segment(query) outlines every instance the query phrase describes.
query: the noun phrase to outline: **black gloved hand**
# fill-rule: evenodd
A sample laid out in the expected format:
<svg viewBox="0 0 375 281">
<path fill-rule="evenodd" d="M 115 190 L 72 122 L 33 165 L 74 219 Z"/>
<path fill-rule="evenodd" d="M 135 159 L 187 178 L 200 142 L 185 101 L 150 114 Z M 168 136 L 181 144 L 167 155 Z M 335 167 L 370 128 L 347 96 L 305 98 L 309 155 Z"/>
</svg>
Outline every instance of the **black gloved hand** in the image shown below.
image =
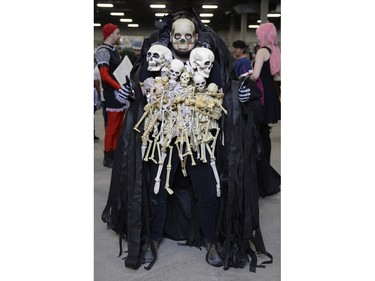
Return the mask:
<svg viewBox="0 0 375 281">
<path fill-rule="evenodd" d="M 242 82 L 239 88 L 239 92 L 238 97 L 239 101 L 243 103 L 244 102 L 248 101 L 251 95 L 251 89 L 245 84 L 246 79 L 250 79 L 247 77 Z"/>
</svg>

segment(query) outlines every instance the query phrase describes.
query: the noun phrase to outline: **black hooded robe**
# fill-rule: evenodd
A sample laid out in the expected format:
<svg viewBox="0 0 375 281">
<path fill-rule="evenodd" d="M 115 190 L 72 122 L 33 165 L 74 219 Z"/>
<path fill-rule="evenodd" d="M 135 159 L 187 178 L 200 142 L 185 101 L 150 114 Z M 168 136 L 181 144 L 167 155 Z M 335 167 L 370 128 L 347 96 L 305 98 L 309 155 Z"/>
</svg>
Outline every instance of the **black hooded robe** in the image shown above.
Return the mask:
<svg viewBox="0 0 375 281">
<path fill-rule="evenodd" d="M 222 79 L 224 96 L 223 105 L 229 114 L 223 114 L 219 121 L 221 132 L 217 141 L 216 158 L 216 165 L 219 173 L 221 189 L 220 207 L 215 234 L 220 254 L 224 261 L 224 269 L 231 267 L 243 267 L 250 258 L 250 270 L 255 272 L 255 267 L 264 265 L 257 265 L 255 252 L 267 254 L 271 260 L 263 263 L 272 263 L 272 256 L 266 252 L 261 233 L 259 220 L 258 191 L 256 160 L 260 153 L 259 137 L 256 127 L 256 120 L 261 111 L 260 96 L 260 91 L 252 81 L 248 82 L 252 92 L 251 99 L 242 105 L 238 100 L 239 81 L 235 81 L 234 60 L 227 47 L 218 34 L 203 24 L 192 9 L 185 9 L 180 13 L 189 13 L 194 16 L 199 25 L 199 45 L 208 47 L 215 53 L 215 58 L 221 66 L 220 74 Z M 151 44 L 161 39 L 165 33 L 161 30 L 152 34 L 143 43 L 141 59 L 134 66 L 131 73 L 131 79 L 136 99 L 132 101 L 124 120 L 115 155 L 107 203 L 102 214 L 102 220 L 107 224 L 108 228 L 119 234 L 120 251 L 122 255 L 122 240 L 126 239 L 128 247 L 127 255 L 125 259 L 125 266 L 136 269 L 142 265 L 142 259 L 146 246 L 149 242 L 150 226 L 150 211 L 148 203 L 147 187 L 149 183 L 148 163 L 141 160 L 141 134 L 132 129 L 144 113 L 143 109 L 147 102 L 143 95 L 138 82 L 144 80 L 144 71 L 147 67 L 146 54 Z M 177 240 L 186 240 L 186 245 L 201 246 L 201 240 L 193 196 L 188 184 L 181 187 L 181 182 L 170 185 L 175 192 L 170 198 L 168 204 L 168 215 L 164 230 L 167 237 Z M 164 28 L 170 28 L 171 18 L 166 17 Z M 143 131 L 143 124 L 138 128 Z M 252 250 L 250 243 L 254 246 Z"/>
</svg>

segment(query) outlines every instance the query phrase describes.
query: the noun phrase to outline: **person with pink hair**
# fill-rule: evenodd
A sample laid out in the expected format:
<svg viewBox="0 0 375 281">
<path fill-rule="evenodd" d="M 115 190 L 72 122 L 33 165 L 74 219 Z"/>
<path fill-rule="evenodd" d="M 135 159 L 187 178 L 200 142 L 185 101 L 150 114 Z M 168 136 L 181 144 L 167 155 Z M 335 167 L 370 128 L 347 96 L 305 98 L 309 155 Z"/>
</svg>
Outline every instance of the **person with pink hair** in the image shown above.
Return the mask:
<svg viewBox="0 0 375 281">
<path fill-rule="evenodd" d="M 263 104 L 264 118 L 262 123 L 260 126 L 260 133 L 262 137 L 266 159 L 270 162 L 271 148 L 271 143 L 270 136 L 271 128 L 268 124 L 276 124 L 281 118 L 281 110 L 280 99 L 277 92 L 274 77 L 276 74 L 280 75 L 281 65 L 280 50 L 277 44 L 277 33 L 276 28 L 273 23 L 268 22 L 262 24 L 257 28 L 256 33 L 260 47 L 256 54 L 254 65 L 253 74 L 249 77 L 254 81 L 260 79 L 263 87 Z"/>
<path fill-rule="evenodd" d="M 264 62 L 266 62 L 269 58 L 270 68 L 270 72 L 272 76 L 280 73 L 281 65 L 280 50 L 277 44 L 277 33 L 276 28 L 273 23 L 268 22 L 262 24 L 257 28 L 256 33 L 259 43 L 260 49 L 264 49 L 259 53 L 257 52 L 256 60 L 255 67 L 258 63 L 257 71 L 254 70 L 252 81 L 258 79 Z"/>
<path fill-rule="evenodd" d="M 258 50 L 254 61 L 253 74 L 249 73 L 250 79 L 256 82 L 259 87 L 263 92 L 263 96 L 261 100 L 263 105 L 263 118 L 259 125 L 259 131 L 262 141 L 265 160 L 270 164 L 271 146 L 271 140 L 270 138 L 271 128 L 268 124 L 276 124 L 281 118 L 281 108 L 280 99 L 274 78 L 275 75 L 280 75 L 281 66 L 280 51 L 279 47 L 277 45 L 277 33 L 276 28 L 273 23 L 268 22 L 262 24 L 257 28 L 256 33 L 260 48 Z M 245 88 L 242 91 L 240 87 L 239 94 L 239 100 L 242 102 L 249 100 L 251 94 L 249 90 Z M 265 191 L 264 193 L 260 189 L 260 195 L 267 195 Z"/>
</svg>

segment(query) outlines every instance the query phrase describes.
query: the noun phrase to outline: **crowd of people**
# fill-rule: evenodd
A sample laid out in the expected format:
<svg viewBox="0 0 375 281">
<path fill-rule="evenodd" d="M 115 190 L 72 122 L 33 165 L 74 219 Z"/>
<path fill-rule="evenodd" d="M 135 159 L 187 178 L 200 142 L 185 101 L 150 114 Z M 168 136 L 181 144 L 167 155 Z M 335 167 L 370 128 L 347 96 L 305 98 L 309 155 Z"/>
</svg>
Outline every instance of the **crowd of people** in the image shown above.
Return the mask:
<svg viewBox="0 0 375 281">
<path fill-rule="evenodd" d="M 103 43 L 95 52 L 96 67 L 99 72 L 103 91 L 98 94 L 104 98 L 101 104 L 105 120 L 104 153 L 103 165 L 112 169 L 107 202 L 102 214 L 102 220 L 128 244 L 125 266 L 137 269 L 144 263 L 149 270 L 155 264 L 159 247 L 163 237 L 186 241 L 187 245 L 207 248 L 206 259 L 208 264 L 217 267 L 242 267 L 250 261 L 250 270 L 254 272 L 257 265 L 256 259 L 248 261 L 248 256 L 254 257 L 258 253 L 263 253 L 272 260 L 272 255 L 266 251 L 260 230 L 258 196 L 267 196 L 280 192 L 280 176 L 270 165 L 270 124 L 280 121 L 280 102 L 273 78 L 276 74 L 280 75 L 280 51 L 277 45 L 276 27 L 271 23 L 261 24 L 256 33 L 260 45 L 253 61 L 247 44 L 241 40 L 234 41 L 232 53 L 217 33 L 202 23 L 193 9 L 188 8 L 164 17 L 160 28 L 143 41 L 134 41 L 132 45 L 138 56 L 132 60 L 133 68 L 125 83 L 118 83 L 113 73 L 122 61 L 115 47 L 121 35 L 118 26 L 110 23 L 103 26 Z"/>
</svg>

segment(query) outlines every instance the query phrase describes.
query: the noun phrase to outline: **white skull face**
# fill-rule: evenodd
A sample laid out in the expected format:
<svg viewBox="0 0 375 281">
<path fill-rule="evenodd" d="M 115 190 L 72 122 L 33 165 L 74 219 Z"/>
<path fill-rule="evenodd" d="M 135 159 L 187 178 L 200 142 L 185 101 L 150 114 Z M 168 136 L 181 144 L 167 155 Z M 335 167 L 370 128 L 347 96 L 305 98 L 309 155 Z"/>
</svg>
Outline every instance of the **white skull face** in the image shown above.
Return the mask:
<svg viewBox="0 0 375 281">
<path fill-rule="evenodd" d="M 181 53 L 187 53 L 193 49 L 198 36 L 195 32 L 195 29 L 194 24 L 191 20 L 184 18 L 183 19 L 179 19 L 175 21 L 172 25 L 172 31 L 170 37 L 170 41 L 172 42 L 173 48 L 177 51 Z"/>
<path fill-rule="evenodd" d="M 172 58 L 172 52 L 166 47 L 162 45 L 152 45 L 148 50 L 146 59 L 148 63 L 148 68 L 146 68 L 150 71 L 159 71 L 163 66 L 167 65 L 171 62 Z"/>
<path fill-rule="evenodd" d="M 209 93 L 216 94 L 218 92 L 218 88 L 217 84 L 213 83 L 210 83 L 207 88 L 207 90 Z"/>
<path fill-rule="evenodd" d="M 175 80 L 180 76 L 184 68 L 184 63 L 181 61 L 177 59 L 173 59 L 171 62 L 169 72 L 169 78 Z"/>
<path fill-rule="evenodd" d="M 180 77 L 180 82 L 181 86 L 186 87 L 187 87 L 190 80 L 190 76 L 189 73 L 185 72 L 183 72 Z"/>
<path fill-rule="evenodd" d="M 200 92 L 204 92 L 206 84 L 206 80 L 203 76 L 196 72 L 194 75 L 193 79 L 194 81 L 195 86 L 199 93 Z"/>
<path fill-rule="evenodd" d="M 213 66 L 213 64 L 215 57 L 212 51 L 207 48 L 201 47 L 197 47 L 192 50 L 190 54 L 189 60 L 191 65 L 194 69 L 197 69 L 198 73 L 202 75 L 203 77 L 208 78 L 211 70 Z"/>
</svg>

